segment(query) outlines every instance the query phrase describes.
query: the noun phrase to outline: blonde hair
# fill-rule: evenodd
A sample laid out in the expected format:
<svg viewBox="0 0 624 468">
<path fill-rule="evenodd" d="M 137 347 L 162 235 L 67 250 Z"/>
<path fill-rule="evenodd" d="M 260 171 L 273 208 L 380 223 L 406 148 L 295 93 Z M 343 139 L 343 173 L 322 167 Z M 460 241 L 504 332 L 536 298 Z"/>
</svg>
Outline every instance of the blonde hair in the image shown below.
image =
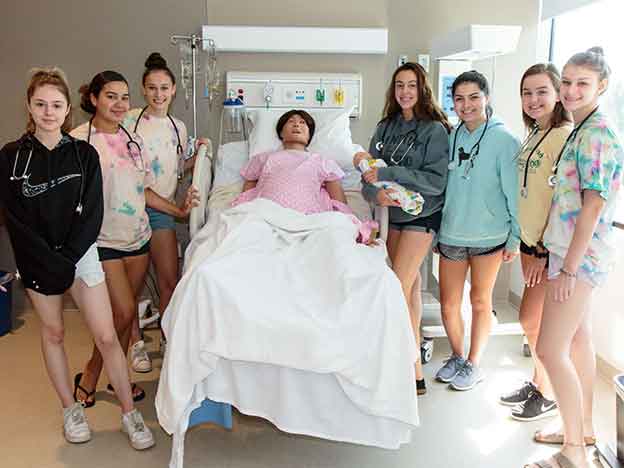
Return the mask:
<svg viewBox="0 0 624 468">
<path fill-rule="evenodd" d="M 30 71 L 31 76 L 26 95 L 28 104 L 36 90 L 45 85 L 50 85 L 55 87 L 63 94 L 67 101 L 70 111 L 67 115 L 60 129 L 64 132 L 69 132 L 72 127 L 71 100 L 68 82 L 65 73 L 59 68 L 53 66 L 48 68 L 35 68 Z M 34 133 L 36 129 L 36 125 L 29 111 L 26 131 L 30 133 Z"/>
</svg>

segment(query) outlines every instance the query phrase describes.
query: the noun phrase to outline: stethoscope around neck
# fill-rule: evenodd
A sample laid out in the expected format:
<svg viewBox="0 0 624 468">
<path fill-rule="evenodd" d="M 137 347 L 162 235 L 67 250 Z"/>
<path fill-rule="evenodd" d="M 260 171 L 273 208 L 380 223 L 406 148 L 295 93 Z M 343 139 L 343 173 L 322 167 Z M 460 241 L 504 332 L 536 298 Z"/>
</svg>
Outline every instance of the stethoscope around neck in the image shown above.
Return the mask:
<svg viewBox="0 0 624 468">
<path fill-rule="evenodd" d="M 30 175 L 28 172 L 34 148 L 34 142 L 33 142 L 30 134 L 26 137 L 26 142 L 30 147 L 29 152 L 25 166 L 20 176 L 17 175 L 17 170 L 18 162 L 20 158 L 20 154 L 23 148 L 24 142 L 20 142 L 16 154 L 13 167 L 12 174 L 9 178 L 10 181 L 17 181 L 24 180 L 25 182 L 29 179 Z M 83 211 L 83 206 L 82 202 L 84 193 L 85 174 L 83 165 L 80 157 L 76 140 L 72 137 L 68 137 L 72 140 L 75 158 L 78 164 L 80 173 L 80 181 L 79 198 L 75 210 L 78 215 L 81 215 Z"/>
<path fill-rule="evenodd" d="M 523 198 L 528 198 L 528 190 L 527 186 L 528 178 L 528 171 L 532 156 L 548 135 L 552 131 L 553 127 L 551 126 L 544 134 L 534 146 L 528 155 L 525 163 L 524 170 L 523 181 L 520 193 Z M 519 149 L 516 156 L 514 160 L 518 158 L 527 148 L 529 144 L 534 137 L 540 130 L 538 125 L 536 124 L 527 137 Z"/>
<path fill-rule="evenodd" d="M 177 167 L 177 175 L 178 179 L 182 179 L 183 175 L 184 150 L 182 144 L 180 135 L 179 130 L 172 116 L 167 112 L 167 117 L 172 125 L 177 139 L 176 152 L 178 164 Z M 137 134 L 137 130 L 142 117 L 149 106 L 145 106 L 141 111 L 138 116 L 134 128 L 134 133 Z"/>
<path fill-rule="evenodd" d="M 578 126 L 576 126 L 568 136 L 558 155 L 555 163 L 552 168 L 552 173 L 548 179 L 548 185 L 551 187 L 555 187 L 557 183 L 557 170 L 560 163 L 562 157 L 568 145 L 575 140 L 578 133 L 586 122 L 598 111 L 599 106 L 596 106 L 580 123 Z"/>
<path fill-rule="evenodd" d="M 393 164 L 398 165 L 404 160 L 406 156 L 413 147 L 415 143 L 415 139 L 410 143 L 399 159 L 395 159 L 395 155 L 410 134 L 415 134 L 417 130 L 416 128 L 410 130 L 405 133 L 399 142 L 390 155 L 390 160 Z M 386 125 L 383 131 L 381 140 L 377 142 L 375 146 L 377 150 L 384 159 L 385 157 L 385 145 L 384 143 L 388 127 L 388 125 Z"/>
<path fill-rule="evenodd" d="M 139 172 L 145 172 L 146 170 L 144 161 L 142 155 L 142 151 L 140 145 L 135 141 L 130 133 L 123 125 L 119 124 L 118 128 L 124 132 L 128 140 L 126 144 L 126 147 L 131 160 L 132 160 L 135 167 Z M 91 118 L 88 124 L 88 128 L 87 143 L 90 143 L 91 139 L 92 129 L 92 124 L 93 118 Z"/>
<path fill-rule="evenodd" d="M 464 124 L 463 120 L 456 130 L 453 139 L 451 158 L 447 168 L 450 170 L 454 170 L 459 167 L 460 167 L 463 161 L 467 161 L 462 177 L 467 180 L 470 180 L 469 172 L 474 166 L 474 161 L 479 152 L 481 143 L 487 130 L 488 130 L 490 117 L 487 115 L 484 127 L 476 143 L 471 147 L 470 151 L 466 153 L 463 147 L 459 147 L 458 161 L 455 160 L 456 145 L 457 139 L 457 135 Z"/>
</svg>

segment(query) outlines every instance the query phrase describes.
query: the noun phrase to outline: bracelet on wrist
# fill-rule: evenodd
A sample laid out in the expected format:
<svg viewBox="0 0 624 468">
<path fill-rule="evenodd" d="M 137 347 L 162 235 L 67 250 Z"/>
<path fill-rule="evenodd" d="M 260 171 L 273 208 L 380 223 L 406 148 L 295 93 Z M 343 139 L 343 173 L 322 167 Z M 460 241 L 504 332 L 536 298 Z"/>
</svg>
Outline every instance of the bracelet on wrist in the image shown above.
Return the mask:
<svg viewBox="0 0 624 468">
<path fill-rule="evenodd" d="M 575 272 L 571 272 L 562 267 L 559 271 L 560 271 L 560 273 L 564 275 L 572 278 L 576 278 L 577 277 L 577 273 Z"/>
</svg>

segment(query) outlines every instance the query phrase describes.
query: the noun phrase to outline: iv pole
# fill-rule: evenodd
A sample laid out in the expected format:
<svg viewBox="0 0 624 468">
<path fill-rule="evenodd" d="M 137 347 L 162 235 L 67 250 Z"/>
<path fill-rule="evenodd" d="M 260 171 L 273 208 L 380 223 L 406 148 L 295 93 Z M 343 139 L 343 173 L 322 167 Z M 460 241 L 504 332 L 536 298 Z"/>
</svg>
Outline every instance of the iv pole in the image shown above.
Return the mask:
<svg viewBox="0 0 624 468">
<path fill-rule="evenodd" d="M 172 35 L 170 39 L 173 45 L 177 45 L 178 41 L 186 41 L 190 42 L 191 50 L 192 69 L 191 73 L 192 81 L 192 102 L 193 124 L 193 138 L 197 139 L 197 113 L 196 90 L 196 57 L 198 45 L 202 44 L 203 39 L 194 33 L 189 36 L 185 35 Z"/>
</svg>

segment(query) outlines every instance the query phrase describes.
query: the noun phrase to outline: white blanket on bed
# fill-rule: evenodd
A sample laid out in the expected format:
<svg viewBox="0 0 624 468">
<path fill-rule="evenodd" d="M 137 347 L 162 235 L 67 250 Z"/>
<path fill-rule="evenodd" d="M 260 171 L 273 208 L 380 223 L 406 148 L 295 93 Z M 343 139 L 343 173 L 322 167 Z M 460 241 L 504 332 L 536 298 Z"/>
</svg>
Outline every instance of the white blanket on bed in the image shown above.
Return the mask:
<svg viewBox="0 0 624 468">
<path fill-rule="evenodd" d="M 418 355 L 400 283 L 385 261 L 385 246 L 371 247 L 355 243 L 357 229 L 347 216 L 335 212 L 304 215 L 264 199 L 258 199 L 227 210 L 214 217 L 194 238 L 189 247 L 185 272 L 174 293 L 162 324 L 169 342 L 155 401 L 159 422 L 168 433 L 183 433 L 187 428 L 188 410 L 196 387 L 214 372 L 220 359 L 267 364 L 334 376 L 346 395 L 362 412 L 414 426 L 419 424 L 413 364 Z M 265 392 L 268 398 L 274 398 L 275 389 L 259 387 L 238 389 L 238 391 Z"/>
</svg>

